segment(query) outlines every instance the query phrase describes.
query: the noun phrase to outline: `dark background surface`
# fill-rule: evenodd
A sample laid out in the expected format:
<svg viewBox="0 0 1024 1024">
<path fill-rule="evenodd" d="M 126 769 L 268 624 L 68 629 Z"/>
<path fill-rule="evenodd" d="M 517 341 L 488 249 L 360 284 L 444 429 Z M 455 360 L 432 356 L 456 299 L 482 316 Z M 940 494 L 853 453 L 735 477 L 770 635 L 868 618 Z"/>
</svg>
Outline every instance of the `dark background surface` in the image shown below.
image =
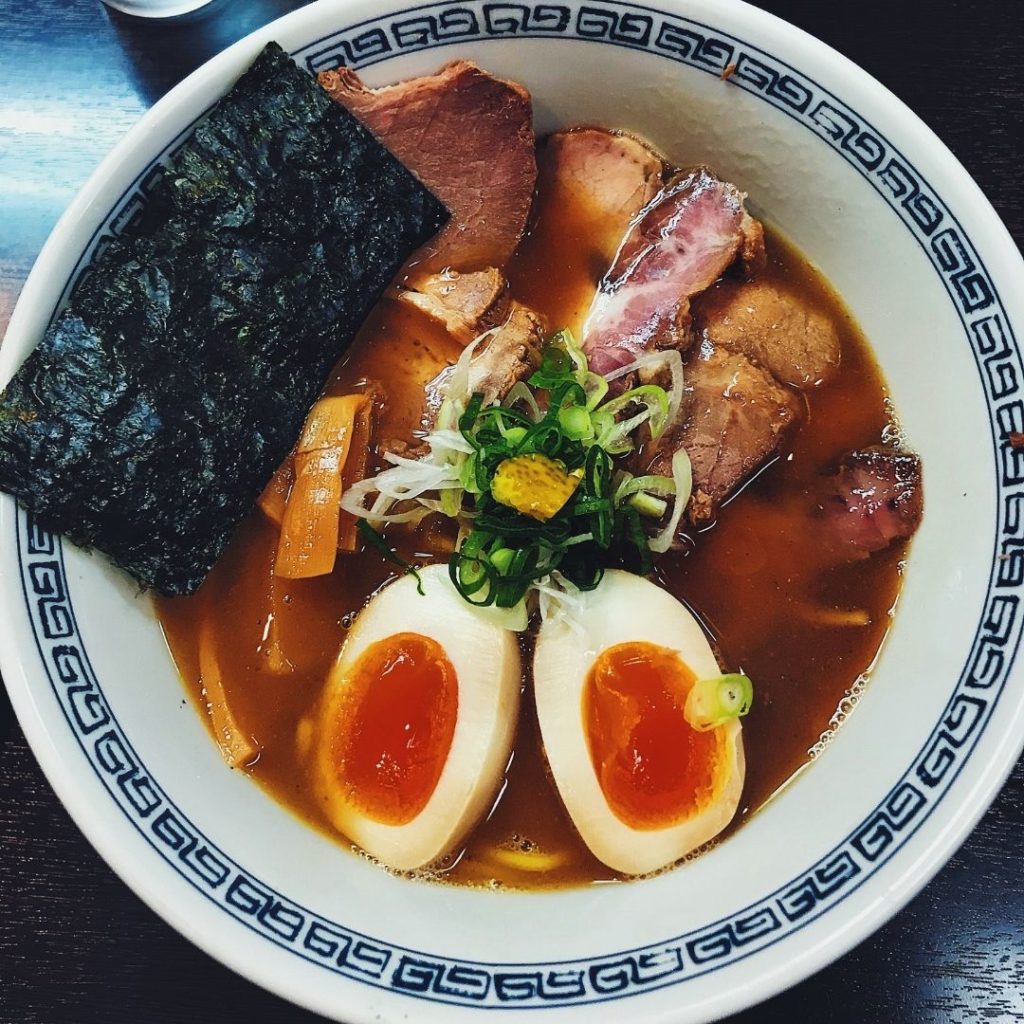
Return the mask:
<svg viewBox="0 0 1024 1024">
<path fill-rule="evenodd" d="M 0 690 L 0 1023 L 5 1024 L 179 1024 L 183 1022 L 311 1022 L 321 1019 L 296 1009 L 229 972 L 174 933 L 117 879 L 80 835 L 45 782 Z M 21 285 L 51 226 L 96 164 L 150 104 L 205 59 L 257 26 L 301 4 L 287 0 L 217 0 L 199 16 L 159 24 L 110 14 L 95 0 L 0 0 L 0 332 L 4 329 Z M 834 965 L 786 993 L 730 1020 L 735 1024 L 832 1021 L 868 1024 L 1024 1021 L 1024 761 L 961 851 L 923 892 L 886 927 Z M 759 5 L 801 26 L 865 67 L 919 113 L 964 163 L 1003 217 L 1019 246 L 1024 235 L 1024 11 L 1019 0 L 851 0 L 759 0 Z"/>
</svg>

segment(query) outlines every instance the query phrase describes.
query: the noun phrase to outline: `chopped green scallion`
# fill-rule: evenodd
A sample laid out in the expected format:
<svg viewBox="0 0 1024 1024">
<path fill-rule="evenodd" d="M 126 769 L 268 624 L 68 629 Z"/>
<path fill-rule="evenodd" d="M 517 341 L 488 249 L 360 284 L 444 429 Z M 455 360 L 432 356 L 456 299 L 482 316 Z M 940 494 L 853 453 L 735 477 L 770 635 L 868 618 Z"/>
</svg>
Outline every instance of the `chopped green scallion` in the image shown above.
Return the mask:
<svg viewBox="0 0 1024 1024">
<path fill-rule="evenodd" d="M 425 596 L 420 575 L 415 566 L 405 560 L 398 555 L 394 548 L 389 545 L 381 533 L 379 532 L 364 519 L 357 519 L 356 528 L 373 547 L 388 561 L 403 569 L 405 573 L 413 576 L 417 582 L 417 590 L 420 596 Z"/>
<path fill-rule="evenodd" d="M 632 495 L 629 499 L 629 505 L 643 516 L 657 519 L 662 517 L 667 510 L 667 503 L 662 499 L 645 492 L 641 491 Z"/>
<path fill-rule="evenodd" d="M 346 509 L 378 526 L 387 522 L 417 522 L 437 511 L 460 523 L 460 543 L 448 562 L 451 579 L 464 598 L 478 607 L 509 611 L 504 621 L 524 621 L 526 596 L 536 585 L 566 586 L 582 592 L 596 587 L 606 569 L 620 564 L 645 574 L 651 570 L 651 551 L 664 551 L 674 542 L 692 483 L 686 452 L 675 452 L 672 476 L 630 474 L 619 459 L 658 438 L 678 413 L 682 386 L 682 362 L 672 373 L 672 391 L 647 383 L 615 395 L 616 384 L 590 370 L 586 356 L 569 330 L 549 337 L 536 372 L 513 386 L 503 401 L 486 404 L 482 393 L 470 393 L 472 350 L 485 336 L 470 344 L 452 374 L 454 392 L 444 395 L 432 433 L 426 437 L 432 451 L 421 460 L 393 459 L 394 466 L 376 477 L 353 485 Z M 364 522 L 362 532 L 391 559 L 411 572 L 373 528 Z M 555 501 L 567 480 L 574 484 L 560 503 Z M 622 373 L 611 373 L 612 380 L 623 380 Z"/>
<path fill-rule="evenodd" d="M 690 690 L 684 709 L 684 714 L 688 723 L 697 731 L 709 731 L 747 714 L 753 703 L 753 688 L 751 680 L 744 674 L 734 673 L 695 681 Z"/>
<path fill-rule="evenodd" d="M 516 551 L 510 548 L 502 547 L 491 554 L 490 559 L 492 565 L 502 574 L 507 574 L 511 566 L 516 555 Z"/>
<path fill-rule="evenodd" d="M 566 436 L 571 440 L 585 440 L 594 436 L 594 430 L 590 414 L 584 406 L 574 405 L 560 409 L 558 415 L 558 422 Z"/>
</svg>

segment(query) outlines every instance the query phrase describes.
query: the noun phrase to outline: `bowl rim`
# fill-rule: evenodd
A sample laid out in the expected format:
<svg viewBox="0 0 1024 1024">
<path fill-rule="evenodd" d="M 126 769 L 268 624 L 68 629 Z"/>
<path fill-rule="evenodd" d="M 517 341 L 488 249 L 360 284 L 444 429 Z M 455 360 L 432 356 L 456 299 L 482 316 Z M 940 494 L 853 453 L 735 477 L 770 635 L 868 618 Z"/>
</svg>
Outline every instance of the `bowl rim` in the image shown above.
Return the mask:
<svg viewBox="0 0 1024 1024">
<path fill-rule="evenodd" d="M 453 9 L 457 0 L 402 8 L 400 0 L 392 0 L 372 18 L 344 23 L 344 16 L 362 5 L 356 0 L 321 0 L 262 27 L 211 59 L 158 101 L 101 163 L 58 222 L 38 257 L 12 316 L 7 336 L 17 338 L 30 307 L 55 291 L 47 280 L 48 267 L 67 246 L 71 229 L 88 216 L 107 179 L 116 177 L 127 156 L 146 147 L 145 137 L 166 138 L 165 123 L 196 104 L 209 82 L 233 68 L 241 69 L 265 41 L 321 18 L 344 27 L 291 51 L 313 69 L 312 61 L 324 59 L 324 51 L 306 52 L 347 32 L 408 13 L 440 8 Z M 784 84 L 779 76 L 770 83 L 740 80 L 737 84 L 768 99 L 766 90 L 775 88 L 774 104 L 785 111 L 786 91 L 813 77 L 729 31 L 712 26 L 717 15 L 724 22 L 743 21 L 771 36 L 785 36 L 788 48 L 815 64 L 824 59 L 838 66 L 846 89 L 873 94 L 872 105 L 889 104 L 916 148 L 924 145 L 955 179 L 959 206 L 972 201 L 985 236 L 983 248 L 1006 258 L 1008 271 L 1023 277 L 1024 265 L 1010 236 L 971 178 L 936 136 L 891 93 L 855 65 L 819 41 L 770 14 L 736 0 L 661 0 L 649 6 L 615 0 L 600 0 L 603 8 L 635 12 L 648 12 L 700 27 L 743 45 L 746 53 L 761 53 L 778 68 L 790 68 L 792 81 Z M 94 816 L 91 804 L 47 729 L 46 713 L 37 702 L 23 662 L 22 646 L 32 652 L 26 638 L 0 637 L 0 664 L 18 717 L 33 750 L 53 788 L 94 847 L 135 892 L 182 934 L 236 971 L 294 1001 L 322 1013 L 339 1013 L 337 1007 L 308 991 L 300 976 L 267 978 L 244 954 L 230 952 L 226 942 L 198 927 L 184 909 L 160 891 L 159 872 L 128 855 L 112 837 L 102 816 Z M 731 1012 L 783 989 L 825 965 L 876 929 L 922 888 L 962 842 L 995 795 L 1024 746 L 1024 701 L 1018 696 L 1018 704 L 990 753 L 990 759 L 975 785 L 974 801 L 899 878 L 889 880 L 888 898 L 878 907 L 827 938 L 815 952 L 772 971 L 763 971 L 753 994 L 742 985 L 715 1003 L 715 1016 Z M 961 236 L 975 254 L 975 267 L 996 292 L 980 258 L 961 226 Z M 1000 687 L 1010 678 L 1020 632 L 1015 635 Z M 343 1011 L 371 1016 L 368 1005 L 352 1005 Z M 372 53 L 363 54 L 365 61 L 352 65 L 362 69 L 378 62 Z M 835 99 L 841 110 L 848 105 L 819 83 L 822 93 Z M 648 1019 L 679 1019 L 678 1009 Z M 483 0 L 464 0 L 461 8 L 480 8 Z M 880 131 L 875 133 L 896 155 L 901 153 Z M 1012 319 L 1004 311 L 1004 321 L 1012 343 Z M 850 152 L 842 154 L 855 167 L 856 155 Z M 968 287 L 971 279 L 963 274 L 957 283 Z M 860 125 L 871 130 L 872 122 L 861 116 Z M 0 573 L 7 576 L 6 557 L 0 564 Z M 710 25 L 695 19 L 702 10 Z M 447 40 L 420 49 L 448 46 Z M 980 732 L 970 746 L 971 752 L 982 737 Z M 955 779 L 969 756 L 969 752 L 954 774 Z M 947 275 L 944 282 L 949 290 L 953 276 Z M 959 228 L 957 218 L 939 201 Z M 577 10 L 576 0 L 568 0 L 569 7 Z M 111 213 L 120 206 L 121 198 L 111 207 Z M 878 183 L 871 182 L 885 200 Z M 961 797 L 959 811 L 967 802 Z M 877 877 L 877 870 L 864 879 Z"/>
</svg>

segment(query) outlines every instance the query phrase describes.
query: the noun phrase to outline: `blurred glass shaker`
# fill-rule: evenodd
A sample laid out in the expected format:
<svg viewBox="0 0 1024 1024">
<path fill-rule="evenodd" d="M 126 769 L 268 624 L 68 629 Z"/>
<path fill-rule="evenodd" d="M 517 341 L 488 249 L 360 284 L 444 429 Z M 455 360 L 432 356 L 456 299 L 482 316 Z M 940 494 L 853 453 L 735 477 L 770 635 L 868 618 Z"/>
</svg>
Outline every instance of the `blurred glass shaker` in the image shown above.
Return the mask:
<svg viewBox="0 0 1024 1024">
<path fill-rule="evenodd" d="M 107 6 L 132 16 L 152 18 L 165 18 L 186 14 L 207 5 L 212 0 L 102 0 Z"/>
</svg>

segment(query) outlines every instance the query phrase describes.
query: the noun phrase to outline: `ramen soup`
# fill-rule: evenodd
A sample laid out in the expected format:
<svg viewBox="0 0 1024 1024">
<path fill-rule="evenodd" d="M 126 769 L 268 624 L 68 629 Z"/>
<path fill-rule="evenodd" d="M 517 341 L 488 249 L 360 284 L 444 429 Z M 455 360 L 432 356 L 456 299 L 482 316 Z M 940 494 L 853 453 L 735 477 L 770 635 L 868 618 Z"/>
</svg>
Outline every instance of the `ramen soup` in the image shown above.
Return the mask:
<svg viewBox="0 0 1024 1024">
<path fill-rule="evenodd" d="M 184 683 L 230 765 L 314 827 L 395 870 L 460 884 L 534 889 L 619 880 L 665 869 L 728 835 L 817 757 L 856 702 L 893 620 L 907 545 L 921 515 L 919 461 L 901 447 L 885 381 L 863 334 L 837 294 L 791 242 L 753 218 L 740 192 L 705 167 L 677 169 L 641 140 L 593 127 L 558 133 L 524 154 L 495 150 L 496 212 L 482 223 L 460 213 L 457 189 L 446 193 L 382 127 L 383 138 L 447 204 L 456 222 L 414 259 L 372 313 L 310 414 L 297 445 L 198 593 L 158 601 L 159 617 Z M 523 90 L 464 64 L 392 89 L 369 91 L 346 71 L 320 81 L 375 129 L 409 90 L 457 90 L 465 68 L 521 100 Z M 515 185 L 519 164 L 530 179 L 524 192 Z"/>
</svg>

